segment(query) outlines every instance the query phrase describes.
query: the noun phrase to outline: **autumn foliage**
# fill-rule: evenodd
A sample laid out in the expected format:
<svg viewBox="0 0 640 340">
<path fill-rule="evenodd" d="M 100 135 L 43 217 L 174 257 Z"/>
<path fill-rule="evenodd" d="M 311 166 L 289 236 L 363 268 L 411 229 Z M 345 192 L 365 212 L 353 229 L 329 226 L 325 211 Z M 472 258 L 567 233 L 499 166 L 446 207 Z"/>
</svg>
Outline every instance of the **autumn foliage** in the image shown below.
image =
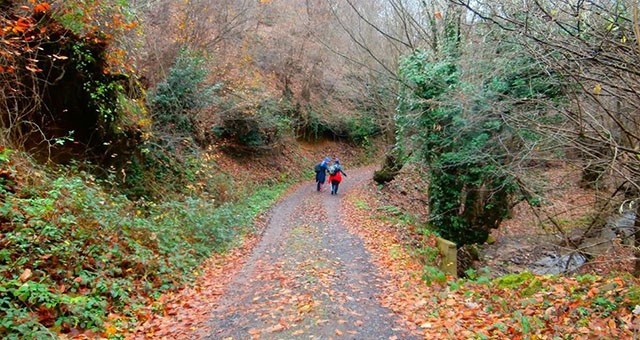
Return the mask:
<svg viewBox="0 0 640 340">
<path fill-rule="evenodd" d="M 127 74 L 113 74 L 111 70 L 126 70 L 124 60 L 113 59 L 113 55 L 119 55 L 117 49 L 110 49 L 110 42 L 116 28 L 108 31 L 93 30 L 90 21 L 75 22 L 67 17 L 76 9 L 63 6 L 52 7 L 49 3 L 30 1 L 21 6 L 12 2 L 7 3 L 0 17 L 2 28 L 0 36 L 0 86 L 2 93 L 0 100 L 0 115 L 5 139 L 15 145 L 31 149 L 33 153 L 63 161 L 69 161 L 69 154 L 82 154 L 89 150 L 95 157 L 96 153 L 107 151 L 103 143 L 135 137 L 130 128 L 122 125 L 118 116 L 118 106 L 129 98 L 120 95 L 135 87 Z M 64 144 L 65 139 L 73 140 L 74 144 Z M 121 125 L 121 131 L 115 131 L 117 125 Z M 126 27 L 127 23 L 119 23 L 120 27 Z"/>
</svg>

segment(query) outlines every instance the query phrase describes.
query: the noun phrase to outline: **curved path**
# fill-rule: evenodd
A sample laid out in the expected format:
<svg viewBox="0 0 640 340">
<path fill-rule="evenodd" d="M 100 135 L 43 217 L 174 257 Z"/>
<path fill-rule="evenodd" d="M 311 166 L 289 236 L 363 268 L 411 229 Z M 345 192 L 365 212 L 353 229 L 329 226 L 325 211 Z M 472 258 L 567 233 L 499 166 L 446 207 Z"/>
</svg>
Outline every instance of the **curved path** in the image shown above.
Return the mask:
<svg viewBox="0 0 640 340">
<path fill-rule="evenodd" d="M 372 264 L 360 238 L 349 233 L 343 225 L 341 204 L 350 189 L 363 184 L 371 178 L 372 169 L 359 169 L 348 173 L 337 196 L 330 195 L 328 190 L 316 193 L 314 183 L 306 183 L 272 208 L 269 221 L 261 240 L 242 269 L 231 282 L 213 314 L 209 326 L 212 331 L 205 339 L 415 339 L 391 311 L 381 306 L 377 298 L 381 292 L 378 284 L 385 278 L 379 277 L 377 268 Z"/>
</svg>

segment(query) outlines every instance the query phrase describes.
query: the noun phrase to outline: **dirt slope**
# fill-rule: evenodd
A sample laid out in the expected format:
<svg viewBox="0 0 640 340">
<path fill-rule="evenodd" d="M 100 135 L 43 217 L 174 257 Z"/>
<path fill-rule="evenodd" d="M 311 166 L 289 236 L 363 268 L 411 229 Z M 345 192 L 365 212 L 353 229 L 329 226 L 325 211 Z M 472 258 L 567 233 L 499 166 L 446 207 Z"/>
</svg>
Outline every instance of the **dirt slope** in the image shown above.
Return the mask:
<svg viewBox="0 0 640 340">
<path fill-rule="evenodd" d="M 363 169 L 349 172 L 349 176 L 343 181 L 338 196 L 331 196 L 328 191 L 316 192 L 313 183 L 306 183 L 273 208 L 268 224 L 261 239 L 248 260 L 228 286 L 216 309 L 213 313 L 206 339 L 292 339 L 296 338 L 315 339 L 343 338 L 350 339 L 409 339 L 413 337 L 390 310 L 382 307 L 378 300 L 381 280 L 364 247 L 362 240 L 348 232 L 343 225 L 341 202 L 347 192 L 371 178 L 372 169 Z"/>
</svg>

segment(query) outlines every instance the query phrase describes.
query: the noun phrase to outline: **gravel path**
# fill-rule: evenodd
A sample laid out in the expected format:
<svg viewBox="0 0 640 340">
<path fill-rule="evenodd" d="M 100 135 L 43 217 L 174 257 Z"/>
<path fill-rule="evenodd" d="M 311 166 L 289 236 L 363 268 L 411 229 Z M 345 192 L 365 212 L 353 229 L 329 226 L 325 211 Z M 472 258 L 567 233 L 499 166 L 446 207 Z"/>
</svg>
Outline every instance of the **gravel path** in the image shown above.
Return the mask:
<svg viewBox="0 0 640 340">
<path fill-rule="evenodd" d="M 377 298 L 381 292 L 379 286 L 384 278 L 379 276 L 377 268 L 372 264 L 360 238 L 349 233 L 343 226 L 341 202 L 351 190 L 371 178 L 371 169 L 361 169 L 350 172 L 341 185 L 340 192 L 336 197 L 327 192 L 316 192 L 314 183 L 307 183 L 291 194 L 272 209 L 269 222 L 260 241 L 245 265 L 231 282 L 217 309 L 213 313 L 210 326 L 213 331 L 205 339 L 412 339 L 417 338 L 409 333 L 391 311 L 381 306 Z"/>
</svg>

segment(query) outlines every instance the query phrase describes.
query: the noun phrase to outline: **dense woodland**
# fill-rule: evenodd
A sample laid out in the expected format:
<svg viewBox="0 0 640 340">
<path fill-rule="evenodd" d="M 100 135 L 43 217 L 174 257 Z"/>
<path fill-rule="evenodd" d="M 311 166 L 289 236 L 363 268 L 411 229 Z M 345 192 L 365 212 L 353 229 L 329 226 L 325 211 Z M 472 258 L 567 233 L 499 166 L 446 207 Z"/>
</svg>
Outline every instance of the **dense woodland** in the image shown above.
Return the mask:
<svg viewBox="0 0 640 340">
<path fill-rule="evenodd" d="M 299 155 L 297 145 L 336 141 L 354 151 L 351 165 L 379 163 L 374 179 L 381 187 L 414 173 L 425 181 L 427 216 L 416 222 L 421 233 L 435 234 L 455 242 L 461 254 L 490 240 L 490 234 L 513 216 L 515 207 L 526 207 L 561 240 L 569 253 L 594 258 L 582 244 L 618 216 L 631 216 L 629 225 L 616 232 L 616 250 L 607 254 L 608 263 L 631 263 L 624 272 L 606 273 L 629 281 L 640 272 L 640 144 L 640 20 L 638 3 L 630 0 L 593 1 L 331 0 L 135 0 L 36 1 L 0 0 L 0 336 L 11 338 L 43 338 L 80 333 L 116 337 L 133 322 L 146 317 L 136 311 L 198 276 L 197 266 L 212 255 L 236 247 L 239 238 L 252 231 L 252 220 L 266 210 L 292 183 L 310 178 L 316 155 Z M 547 209 L 549 187 L 540 173 L 559 167 L 572 170 L 592 197 L 587 212 L 569 222 Z M 630 312 L 640 301 L 640 292 L 625 281 L 625 291 L 593 305 L 592 313 Z M 434 274 L 429 265 L 425 286 Z M 467 279 L 478 281 L 472 268 Z"/>
</svg>

